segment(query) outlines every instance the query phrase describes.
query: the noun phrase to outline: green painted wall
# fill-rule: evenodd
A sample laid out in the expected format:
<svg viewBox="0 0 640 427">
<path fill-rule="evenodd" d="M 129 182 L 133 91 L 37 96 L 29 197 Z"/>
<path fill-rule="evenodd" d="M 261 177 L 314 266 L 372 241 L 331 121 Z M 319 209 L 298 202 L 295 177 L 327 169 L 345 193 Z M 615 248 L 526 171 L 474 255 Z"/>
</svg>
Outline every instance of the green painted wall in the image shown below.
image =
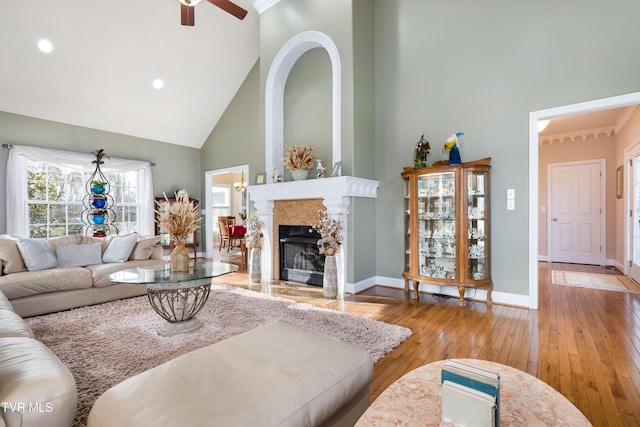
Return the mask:
<svg viewBox="0 0 640 427">
<path fill-rule="evenodd" d="M 264 138 L 261 129 L 261 105 L 259 93 L 260 61 L 257 61 L 247 76 L 244 82 L 214 129 L 201 148 L 201 154 L 202 180 L 204 172 L 249 164 L 249 183 L 252 184 L 256 173 L 264 172 Z"/>
<path fill-rule="evenodd" d="M 330 172 L 332 163 L 332 96 L 331 61 L 325 49 L 315 48 L 302 55 L 293 67 L 286 83 L 284 94 L 284 142 L 286 146 L 292 146 L 298 144 L 313 144 L 318 150 L 315 158 L 323 160 L 323 164 Z M 292 181 L 291 175 L 285 167 L 279 166 L 283 173 L 285 181 Z M 309 179 L 315 178 L 316 170 L 316 164 L 309 172 Z"/>
<path fill-rule="evenodd" d="M 159 197 L 166 191 L 169 196 L 176 190 L 185 188 L 193 198 L 202 199 L 201 189 L 200 150 L 182 146 L 81 127 L 3 112 L 0 112 L 0 144 L 26 145 L 74 152 L 89 153 L 102 147 L 108 156 L 153 162 L 157 165 L 152 169 L 154 190 L 155 195 Z M 6 169 L 8 150 L 0 147 L 0 200 L 6 200 Z M 0 233 L 6 233 L 6 212 L 3 206 L 0 210 Z"/>
<path fill-rule="evenodd" d="M 398 1 L 376 0 L 376 174 L 381 183 L 377 208 L 377 275 L 399 278 L 402 267 L 403 234 L 400 174 L 402 167 L 411 165 L 412 149 L 423 131 L 432 145 L 431 161 L 442 159 L 441 144 L 453 131 L 464 131 L 460 146 L 463 162 L 492 156 L 492 267 L 495 290 L 527 295 L 528 291 L 528 112 L 639 91 L 640 87 L 638 44 L 640 28 L 635 22 L 640 10 L 640 3 L 626 0 L 542 1 L 533 2 L 408 0 Z M 516 189 L 516 211 L 506 211 L 506 188 Z"/>
</svg>

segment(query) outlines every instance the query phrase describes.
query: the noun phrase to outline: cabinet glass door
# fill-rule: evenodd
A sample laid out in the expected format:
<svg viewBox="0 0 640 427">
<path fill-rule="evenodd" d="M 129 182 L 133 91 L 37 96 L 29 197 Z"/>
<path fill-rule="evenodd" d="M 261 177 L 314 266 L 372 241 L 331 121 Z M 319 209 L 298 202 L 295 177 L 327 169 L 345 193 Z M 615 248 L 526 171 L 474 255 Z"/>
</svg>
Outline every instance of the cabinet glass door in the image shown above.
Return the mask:
<svg viewBox="0 0 640 427">
<path fill-rule="evenodd" d="M 404 225 L 406 230 L 404 240 L 404 271 L 409 272 L 411 268 L 411 220 L 410 211 L 411 213 L 410 180 L 408 179 L 404 179 Z"/>
<path fill-rule="evenodd" d="M 468 240 L 468 279 L 473 280 L 481 280 L 488 278 L 488 260 L 489 234 L 487 214 L 488 206 L 486 205 L 487 195 L 488 173 L 484 172 L 469 171 L 467 175 L 467 180 L 468 198 L 467 202 Z"/>
<path fill-rule="evenodd" d="M 420 175 L 417 180 L 418 190 L 418 249 L 419 275 L 427 277 L 446 279 L 455 279 L 457 275 L 456 254 L 456 214 L 455 210 L 456 190 L 456 172 L 439 173 Z"/>
</svg>

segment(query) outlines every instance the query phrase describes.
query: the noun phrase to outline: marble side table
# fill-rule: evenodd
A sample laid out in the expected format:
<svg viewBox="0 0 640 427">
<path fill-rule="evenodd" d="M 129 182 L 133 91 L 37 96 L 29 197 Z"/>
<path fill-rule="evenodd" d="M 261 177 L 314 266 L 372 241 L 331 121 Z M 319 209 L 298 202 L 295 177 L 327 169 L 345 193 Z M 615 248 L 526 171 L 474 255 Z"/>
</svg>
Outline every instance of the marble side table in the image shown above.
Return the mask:
<svg viewBox="0 0 640 427">
<path fill-rule="evenodd" d="M 500 406 L 500 426 L 592 426 L 581 412 L 561 394 L 540 380 L 524 372 L 508 366 L 492 362 L 473 359 L 458 359 L 469 364 L 499 372 L 501 379 Z M 441 421 L 441 370 L 447 360 L 441 360 L 420 367 L 404 375 L 386 389 L 371 405 L 356 424 L 357 427 L 436 426 L 443 425 Z"/>
</svg>

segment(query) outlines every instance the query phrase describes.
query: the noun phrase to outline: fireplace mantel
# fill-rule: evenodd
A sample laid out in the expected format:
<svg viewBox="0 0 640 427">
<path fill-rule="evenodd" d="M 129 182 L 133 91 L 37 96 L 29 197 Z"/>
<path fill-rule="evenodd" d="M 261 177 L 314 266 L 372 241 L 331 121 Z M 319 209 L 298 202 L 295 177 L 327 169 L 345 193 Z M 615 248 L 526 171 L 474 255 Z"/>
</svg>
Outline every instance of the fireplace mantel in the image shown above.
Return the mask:
<svg viewBox="0 0 640 427">
<path fill-rule="evenodd" d="M 249 186 L 250 199 L 255 202 L 266 200 L 291 200 L 315 198 L 350 197 L 361 197 L 376 198 L 379 182 L 366 179 L 347 176 L 313 179 L 270 184 Z"/>
<path fill-rule="evenodd" d="M 376 198 L 379 182 L 372 180 L 348 176 L 335 177 L 249 186 L 248 189 L 250 198 L 258 212 L 260 218 L 264 225 L 263 230 L 264 240 L 262 258 L 262 267 L 263 279 L 268 280 L 273 279 L 273 255 L 272 250 L 274 238 L 273 221 L 273 212 L 274 202 L 280 200 L 288 200 L 321 199 L 329 215 L 337 215 L 348 216 L 351 197 Z M 348 256 L 343 255 L 350 250 L 349 242 L 348 221 L 346 217 L 343 223 L 343 249 L 339 252 L 338 277 L 339 297 L 344 296 L 348 267 Z"/>
</svg>

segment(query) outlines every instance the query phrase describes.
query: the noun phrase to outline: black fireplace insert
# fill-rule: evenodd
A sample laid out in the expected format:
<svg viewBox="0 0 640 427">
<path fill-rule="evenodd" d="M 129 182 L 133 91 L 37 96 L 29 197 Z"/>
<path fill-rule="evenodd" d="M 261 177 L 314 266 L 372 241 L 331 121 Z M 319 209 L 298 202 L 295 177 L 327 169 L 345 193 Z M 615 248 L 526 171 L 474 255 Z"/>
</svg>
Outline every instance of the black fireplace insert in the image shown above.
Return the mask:
<svg viewBox="0 0 640 427">
<path fill-rule="evenodd" d="M 325 256 L 320 254 L 317 245 L 320 235 L 311 226 L 289 225 L 279 225 L 279 243 L 280 277 L 281 280 L 318 286 L 322 287 Z"/>
</svg>

